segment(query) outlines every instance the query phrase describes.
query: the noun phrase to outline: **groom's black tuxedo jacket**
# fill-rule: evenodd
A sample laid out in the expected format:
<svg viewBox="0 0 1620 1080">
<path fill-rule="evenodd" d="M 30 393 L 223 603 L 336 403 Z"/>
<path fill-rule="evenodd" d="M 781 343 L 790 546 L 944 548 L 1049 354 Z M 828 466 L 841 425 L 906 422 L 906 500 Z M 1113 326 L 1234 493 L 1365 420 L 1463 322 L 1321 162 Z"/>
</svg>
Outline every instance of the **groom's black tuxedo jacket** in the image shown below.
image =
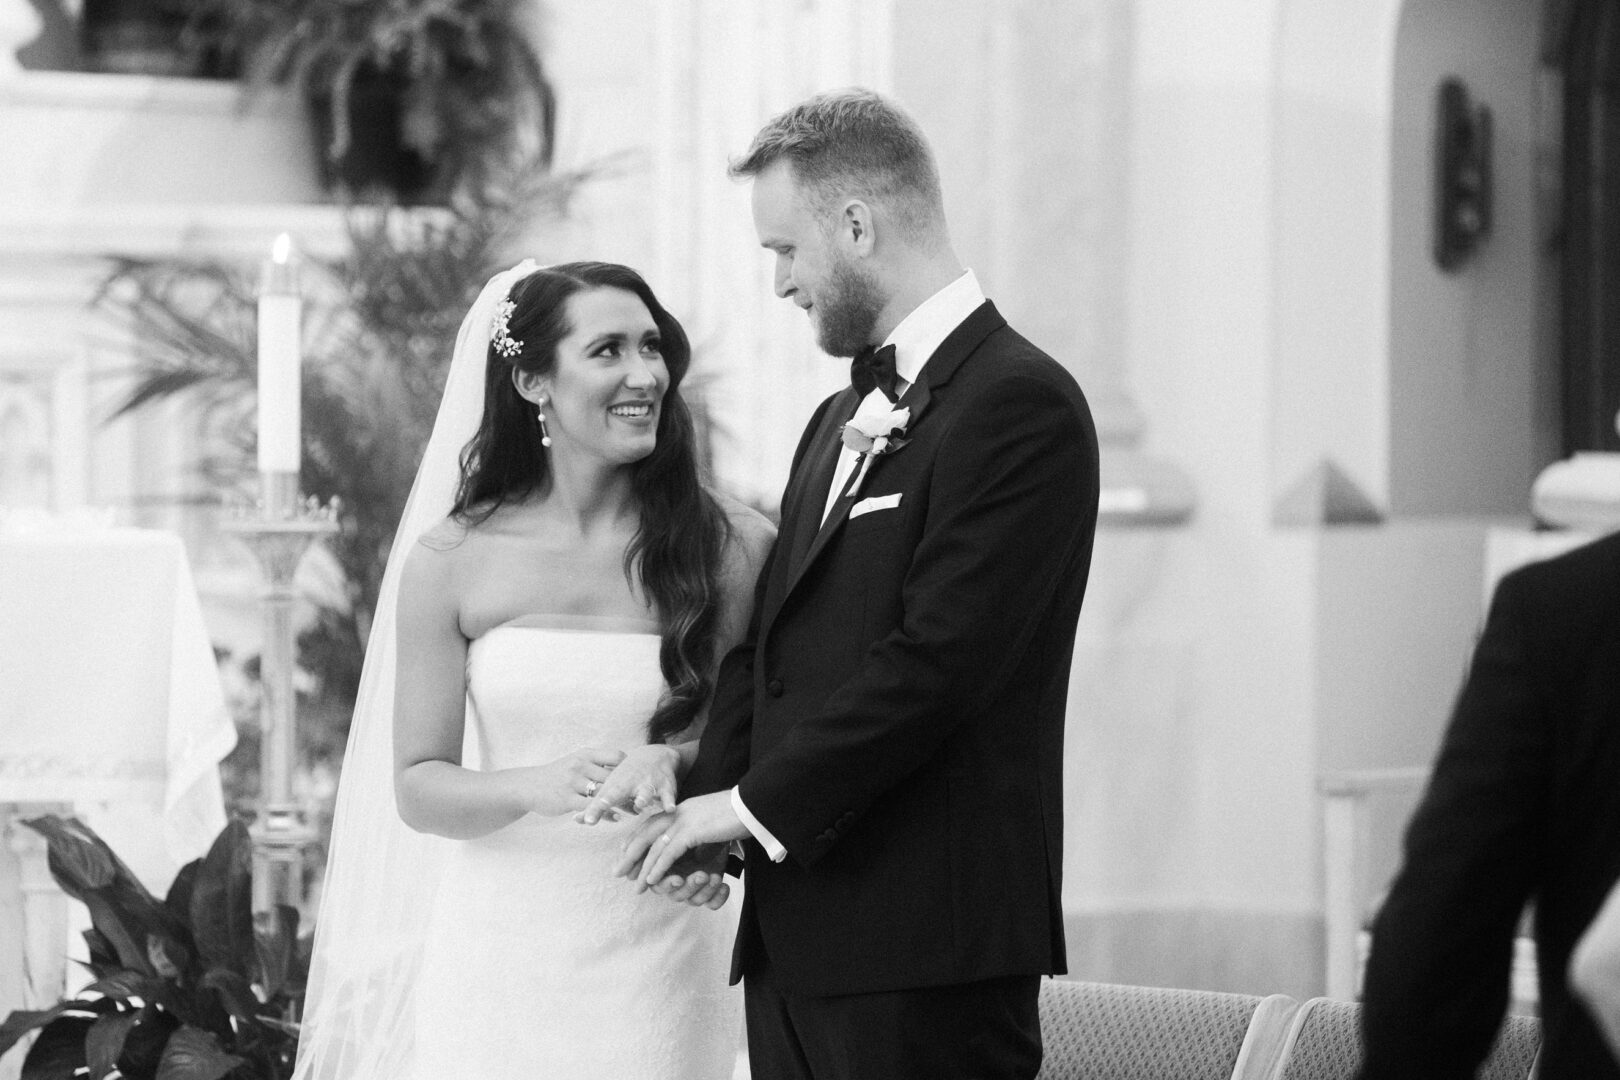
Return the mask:
<svg viewBox="0 0 1620 1080">
<path fill-rule="evenodd" d="M 1073 378 L 984 303 L 947 337 L 898 404 L 912 409 L 903 445 L 875 458 L 858 492 L 819 523 L 840 445 L 839 430 L 858 404 L 852 388 L 831 396 L 815 413 L 799 445 L 783 499 L 780 533 L 759 580 L 750 639 L 725 658 L 687 794 L 739 787 L 745 805 L 790 853 L 777 864 L 750 838 L 733 982 L 768 959 L 777 983 L 792 991 L 824 995 L 923 987 L 1066 970 L 1061 908 L 1063 735 L 1073 641 L 1090 563 L 1098 498 L 1098 449 L 1089 407 Z M 897 495 L 899 504 L 850 512 L 866 500 Z"/>
</svg>

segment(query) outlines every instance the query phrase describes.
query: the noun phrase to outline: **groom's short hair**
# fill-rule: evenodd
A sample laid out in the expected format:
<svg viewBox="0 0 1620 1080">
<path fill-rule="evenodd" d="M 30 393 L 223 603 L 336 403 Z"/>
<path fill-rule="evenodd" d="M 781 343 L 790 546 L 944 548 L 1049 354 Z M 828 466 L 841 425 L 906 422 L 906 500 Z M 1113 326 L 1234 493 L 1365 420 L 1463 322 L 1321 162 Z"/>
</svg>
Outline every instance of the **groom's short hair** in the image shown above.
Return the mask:
<svg viewBox="0 0 1620 1080">
<path fill-rule="evenodd" d="M 852 88 L 817 94 L 774 117 L 756 135 L 746 154 L 730 162 L 729 173 L 733 178 L 753 178 L 780 160 L 789 161 L 795 178 L 809 194 L 817 211 L 825 211 L 842 198 L 861 198 L 889 208 L 902 230 L 914 241 L 932 240 L 943 232 L 944 219 L 941 189 L 933 154 L 918 124 L 898 105 L 872 90 Z"/>
</svg>

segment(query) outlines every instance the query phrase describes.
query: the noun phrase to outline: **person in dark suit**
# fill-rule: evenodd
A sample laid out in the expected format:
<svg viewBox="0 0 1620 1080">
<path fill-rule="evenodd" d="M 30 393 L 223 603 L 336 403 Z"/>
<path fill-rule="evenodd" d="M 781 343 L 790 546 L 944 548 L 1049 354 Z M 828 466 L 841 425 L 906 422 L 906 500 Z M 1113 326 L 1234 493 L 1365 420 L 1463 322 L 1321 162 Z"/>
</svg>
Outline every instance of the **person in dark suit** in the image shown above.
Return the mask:
<svg viewBox="0 0 1620 1080">
<path fill-rule="evenodd" d="M 806 311 L 822 349 L 854 358 L 851 385 L 820 404 L 800 441 L 782 501 L 781 533 L 760 577 L 750 638 L 723 661 L 709 723 L 676 811 L 643 822 L 619 867 L 646 885 L 703 883 L 708 871 L 666 878 L 690 850 L 742 839 L 746 886 L 731 981 L 744 980 L 751 1068 L 770 1078 L 1034 1077 L 1042 1056 L 1036 1002 L 1040 975 L 1067 970 L 1061 908 L 1063 739 L 1072 649 L 1092 552 L 1099 489 L 1097 436 L 1086 400 L 1070 373 L 1011 328 L 951 250 L 933 155 L 915 122 L 881 95 L 854 89 L 814 97 L 770 121 L 731 172 L 750 179 L 758 238 L 776 257 L 775 292 Z"/>
<path fill-rule="evenodd" d="M 1616 1078 L 1620 1074 L 1586 1008 L 1572 997 L 1565 976 L 1571 951 L 1620 874 L 1620 533 L 1547 561 L 1520 568 L 1501 580 L 1428 786 L 1407 830 L 1403 864 L 1375 921 L 1364 986 L 1365 1079 L 1471 1077 L 1489 1052 L 1507 1006 L 1513 939 L 1527 901 L 1533 905 L 1543 1037 L 1542 1080 Z"/>
</svg>

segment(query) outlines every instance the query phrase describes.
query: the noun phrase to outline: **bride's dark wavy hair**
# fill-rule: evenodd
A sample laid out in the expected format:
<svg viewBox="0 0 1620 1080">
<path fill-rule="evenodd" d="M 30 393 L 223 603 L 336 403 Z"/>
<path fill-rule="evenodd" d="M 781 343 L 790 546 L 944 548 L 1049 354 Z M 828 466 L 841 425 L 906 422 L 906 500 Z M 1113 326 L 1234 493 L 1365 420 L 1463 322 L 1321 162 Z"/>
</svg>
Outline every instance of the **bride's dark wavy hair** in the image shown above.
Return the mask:
<svg viewBox="0 0 1620 1080">
<path fill-rule="evenodd" d="M 693 416 L 678 390 L 691 362 L 686 333 L 637 272 L 625 266 L 599 262 L 575 262 L 542 268 L 513 285 L 509 336 L 522 344 L 516 355 L 504 356 L 491 344 L 487 356 L 484 406 L 479 428 L 461 454 L 461 477 L 451 515 L 466 525 L 483 523 L 504 503 L 545 490 L 550 478 L 548 450 L 543 446 L 534 406 L 516 392 L 514 372 L 546 375 L 556 366 L 558 345 L 573 329 L 567 318 L 567 300 L 576 293 L 599 288 L 623 289 L 641 298 L 659 331 L 669 382 L 661 404 L 654 451 L 629 467 L 641 522 L 624 558 L 624 573 L 633 586 L 638 579 L 654 603 L 661 629 L 660 667 L 668 688 L 648 723 L 649 742 L 666 743 L 690 726 L 711 689 L 718 629 L 718 576 L 729 527 L 725 514 L 699 479 Z"/>
</svg>

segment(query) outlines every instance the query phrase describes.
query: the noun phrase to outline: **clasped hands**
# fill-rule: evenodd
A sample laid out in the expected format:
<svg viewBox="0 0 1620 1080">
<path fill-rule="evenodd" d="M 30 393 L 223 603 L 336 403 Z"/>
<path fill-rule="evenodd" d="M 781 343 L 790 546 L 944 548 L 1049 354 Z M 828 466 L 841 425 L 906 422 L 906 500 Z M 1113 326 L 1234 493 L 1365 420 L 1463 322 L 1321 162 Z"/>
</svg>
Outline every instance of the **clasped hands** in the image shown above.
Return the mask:
<svg viewBox="0 0 1620 1080">
<path fill-rule="evenodd" d="M 638 892 L 652 890 L 675 901 L 714 909 L 723 905 L 730 892 L 724 880 L 724 865 L 729 842 L 747 836 L 747 830 L 735 812 L 728 792 L 720 792 L 681 801 L 674 809 L 657 813 L 640 822 L 622 846 L 622 854 L 612 872 L 633 881 Z"/>
<path fill-rule="evenodd" d="M 640 821 L 622 846 L 622 854 L 612 872 L 633 881 L 638 892 L 650 890 L 681 904 L 718 909 L 728 900 L 730 888 L 723 878 L 728 841 L 745 837 L 747 831 L 731 806 L 729 794 L 722 792 L 675 803 L 677 753 L 670 747 L 655 744 L 637 748 L 623 755 L 600 782 L 592 780 L 586 787 L 586 806 L 575 815 L 576 822 L 591 827 L 605 818 L 616 822 L 622 812 L 637 816 L 656 807 L 660 811 Z"/>
</svg>

